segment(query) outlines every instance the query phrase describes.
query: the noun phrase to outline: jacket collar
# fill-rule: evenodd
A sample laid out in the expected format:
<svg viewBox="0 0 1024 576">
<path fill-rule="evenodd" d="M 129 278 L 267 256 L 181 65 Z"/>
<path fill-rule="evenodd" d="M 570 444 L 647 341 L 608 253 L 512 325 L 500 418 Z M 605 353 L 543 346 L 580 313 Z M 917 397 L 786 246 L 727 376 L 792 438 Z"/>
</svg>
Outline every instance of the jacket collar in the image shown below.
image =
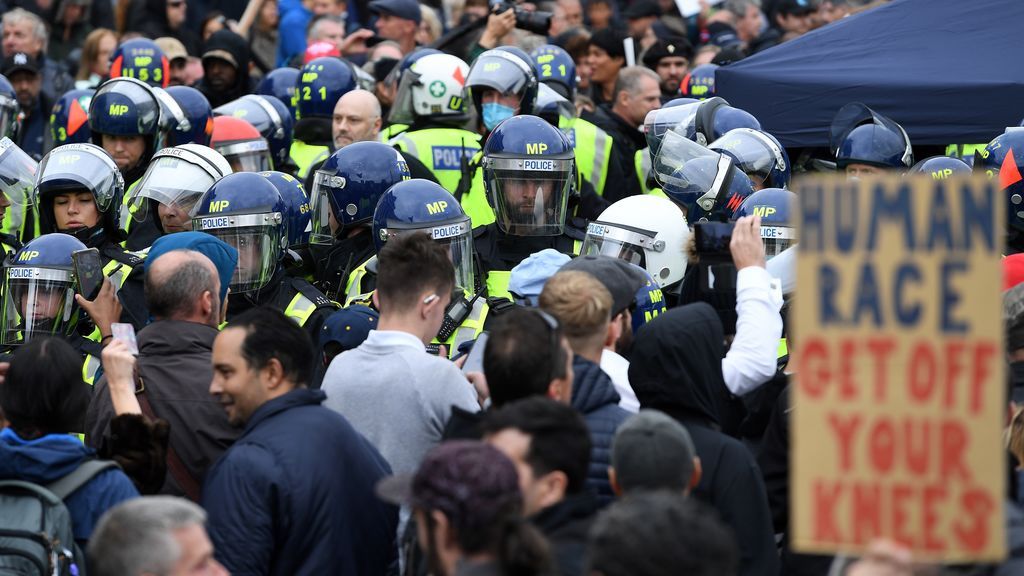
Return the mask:
<svg viewBox="0 0 1024 576">
<path fill-rule="evenodd" d="M 194 322 L 175 320 L 159 320 L 145 327 L 139 332 L 138 337 L 140 351 L 148 355 L 153 355 L 168 352 L 179 353 L 211 351 L 214 340 L 218 333 L 217 329 L 211 326 Z"/>
<path fill-rule="evenodd" d="M 298 388 L 265 403 L 256 410 L 246 424 L 244 433 L 247 434 L 265 421 L 282 412 L 295 408 L 311 405 L 320 405 L 326 398 L 326 394 L 321 390 L 313 390 L 306 388 Z"/>
<path fill-rule="evenodd" d="M 572 393 L 571 406 L 578 411 L 584 414 L 592 412 L 606 405 L 612 404 L 617 405 L 620 400 L 620 396 L 615 390 L 610 377 L 596 364 L 578 355 L 574 355 L 573 362 L 574 381 Z"/>
</svg>

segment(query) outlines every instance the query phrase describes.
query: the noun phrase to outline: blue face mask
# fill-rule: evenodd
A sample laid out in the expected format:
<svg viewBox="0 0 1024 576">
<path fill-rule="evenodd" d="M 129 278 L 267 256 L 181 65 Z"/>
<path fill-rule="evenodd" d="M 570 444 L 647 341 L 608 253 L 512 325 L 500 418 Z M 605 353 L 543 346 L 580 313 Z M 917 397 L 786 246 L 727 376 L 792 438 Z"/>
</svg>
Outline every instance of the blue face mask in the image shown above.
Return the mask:
<svg viewBox="0 0 1024 576">
<path fill-rule="evenodd" d="M 483 109 L 482 113 L 484 126 L 490 131 L 493 130 L 503 121 L 515 115 L 515 110 L 512 108 L 499 103 L 492 102 L 483 104 Z"/>
</svg>

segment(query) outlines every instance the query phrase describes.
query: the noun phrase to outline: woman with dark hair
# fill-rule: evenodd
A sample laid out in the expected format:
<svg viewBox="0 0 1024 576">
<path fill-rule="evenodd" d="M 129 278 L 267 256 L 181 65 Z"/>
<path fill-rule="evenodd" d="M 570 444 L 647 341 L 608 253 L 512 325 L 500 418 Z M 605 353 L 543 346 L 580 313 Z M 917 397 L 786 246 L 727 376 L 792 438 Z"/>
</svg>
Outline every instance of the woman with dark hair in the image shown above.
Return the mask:
<svg viewBox="0 0 1024 576">
<path fill-rule="evenodd" d="M 72 434 L 84 430 L 84 418 L 90 399 L 90 389 L 82 380 L 81 356 L 68 344 L 59 338 L 42 338 L 30 342 L 15 351 L 5 378 L 0 386 L 0 405 L 9 425 L 0 434 L 0 480 L 20 480 L 46 485 L 73 473 L 82 463 L 95 458 L 95 453 Z M 90 536 L 95 525 L 106 510 L 123 501 L 139 495 L 129 478 L 120 469 L 112 468 L 101 472 L 63 500 L 70 513 L 75 540 L 83 545 Z"/>
<path fill-rule="evenodd" d="M 533 576 L 553 573 L 549 549 L 541 534 L 522 517 L 523 500 L 514 463 L 493 446 L 474 441 L 450 441 L 437 446 L 426 455 L 414 477 L 393 477 L 383 480 L 378 486 L 378 493 L 385 501 L 411 505 L 416 523 L 419 546 L 427 560 L 428 572 L 437 576 Z"/>
</svg>

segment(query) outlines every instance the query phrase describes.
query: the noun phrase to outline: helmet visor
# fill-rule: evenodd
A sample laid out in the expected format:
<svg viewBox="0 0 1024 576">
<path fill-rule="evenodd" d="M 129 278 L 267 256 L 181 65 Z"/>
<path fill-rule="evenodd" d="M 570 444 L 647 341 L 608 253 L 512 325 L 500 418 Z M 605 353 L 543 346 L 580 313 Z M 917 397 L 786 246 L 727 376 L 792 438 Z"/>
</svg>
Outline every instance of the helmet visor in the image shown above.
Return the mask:
<svg viewBox="0 0 1024 576">
<path fill-rule="evenodd" d="M 198 166 L 179 157 L 163 156 L 155 159 L 150 165 L 142 180 L 133 188 L 129 202 L 129 209 L 133 218 L 139 221 L 144 221 L 149 212 L 150 199 L 166 206 L 174 206 L 190 216 L 194 215 L 199 198 L 217 181 L 211 174 Z"/>
<path fill-rule="evenodd" d="M 30 157 L 8 138 L 4 137 L 0 141 L 0 190 L 11 203 L 21 206 L 26 205 L 30 202 L 35 181 L 38 163 Z"/>
<path fill-rule="evenodd" d="M 796 229 L 782 226 L 761 226 L 761 235 L 764 245 L 767 259 L 769 260 L 778 255 L 796 243 Z"/>
<path fill-rule="evenodd" d="M 238 250 L 238 262 L 229 286 L 233 293 L 246 293 L 260 290 L 268 283 L 276 270 L 282 246 L 281 229 L 280 223 L 283 216 L 279 213 L 234 216 L 204 217 L 193 218 L 193 229 L 213 235 Z"/>
<path fill-rule="evenodd" d="M 772 171 L 781 160 L 781 152 L 773 150 L 769 143 L 762 140 L 749 132 L 734 132 L 727 133 L 710 145 L 710 149 L 724 153 L 732 157 L 735 161 L 737 167 L 748 176 L 755 186 L 763 186 Z M 784 170 L 784 165 L 779 168 Z"/>
<path fill-rule="evenodd" d="M 4 95 L 0 95 L 0 136 L 7 136 L 14 133 L 16 126 L 16 119 L 20 108 L 16 100 Z"/>
<path fill-rule="evenodd" d="M 332 188 L 344 185 L 343 178 L 339 177 L 332 173 L 318 170 L 314 175 L 314 182 L 310 198 L 310 244 L 332 244 L 335 236 L 335 231 L 332 227 L 332 219 L 335 228 L 341 226 L 333 216 L 330 198 Z"/>
<path fill-rule="evenodd" d="M 79 191 L 84 190 L 93 194 L 99 210 L 105 213 L 114 203 L 116 199 L 120 203 L 123 190 L 123 183 L 116 165 L 105 153 L 90 145 L 80 144 L 70 144 L 55 149 L 43 158 L 39 166 L 36 194 L 37 198 L 47 192 Z"/>
<path fill-rule="evenodd" d="M 455 279 L 456 289 L 462 290 L 463 294 L 470 297 L 475 294 L 475 288 L 472 227 L 469 217 L 458 221 L 452 221 L 441 223 L 429 223 L 415 227 L 395 227 L 390 225 L 386 231 L 387 240 L 415 233 L 426 233 L 437 243 L 445 247 L 447 251 L 455 269 Z"/>
<path fill-rule="evenodd" d="M 266 106 L 270 106 L 258 96 L 252 95 L 248 95 L 220 106 L 213 110 L 215 116 L 230 116 L 243 119 L 257 129 L 263 135 L 274 126 Z"/>
<path fill-rule="evenodd" d="M 488 169 L 491 173 L 491 191 L 496 220 L 501 230 L 507 234 L 521 236 L 553 236 L 563 233 L 567 204 L 574 172 L 572 160 L 538 159 L 488 159 Z"/>
<path fill-rule="evenodd" d="M 664 133 L 659 149 L 654 158 L 653 168 L 657 181 L 664 184 L 679 178 L 680 168 L 688 162 L 697 158 L 718 156 L 718 153 L 708 149 L 687 138 L 675 129 Z"/>
<path fill-rule="evenodd" d="M 402 74 L 396 94 L 394 103 L 390 109 L 387 120 L 391 124 L 412 124 L 415 119 L 413 96 L 413 86 L 419 82 L 421 76 L 410 68 Z"/>
<path fill-rule="evenodd" d="M 40 268 L 4 266 L 4 304 L 0 314 L 0 344 L 8 345 L 26 342 L 36 337 L 63 333 L 70 322 L 73 310 L 73 280 L 71 271 Z"/>
<path fill-rule="evenodd" d="M 587 233 L 581 249 L 581 255 L 603 255 L 617 258 L 646 269 L 647 265 L 646 251 L 650 250 L 659 252 L 664 250 L 664 243 L 655 240 L 656 232 L 596 221 L 588 225 Z"/>
<path fill-rule="evenodd" d="M 266 141 L 261 138 L 259 140 L 217 145 L 214 149 L 225 157 L 234 172 L 259 172 L 273 170 L 273 165 L 268 146 Z"/>
<path fill-rule="evenodd" d="M 525 88 L 533 73 L 531 68 L 514 55 L 501 51 L 491 51 L 480 56 L 474 63 L 466 80 L 466 87 L 479 91 L 489 88 L 504 94 L 518 94 Z"/>
<path fill-rule="evenodd" d="M 687 104 L 654 110 L 648 113 L 645 118 L 643 129 L 651 154 L 657 154 L 660 149 L 663 139 L 670 130 L 676 130 L 684 136 L 695 133 L 695 124 L 696 112 L 701 102 Z"/>
</svg>

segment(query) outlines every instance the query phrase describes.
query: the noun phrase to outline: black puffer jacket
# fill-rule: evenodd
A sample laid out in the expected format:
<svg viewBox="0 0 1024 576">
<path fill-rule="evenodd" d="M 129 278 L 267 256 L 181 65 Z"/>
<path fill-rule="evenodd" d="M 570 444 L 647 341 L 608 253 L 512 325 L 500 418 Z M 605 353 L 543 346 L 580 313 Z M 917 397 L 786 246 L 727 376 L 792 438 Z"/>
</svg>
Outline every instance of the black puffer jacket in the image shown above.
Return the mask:
<svg viewBox="0 0 1024 576">
<path fill-rule="evenodd" d="M 587 482 L 588 487 L 595 490 L 602 505 L 608 504 L 615 498 L 606 472 L 611 464 L 611 447 L 613 438 L 617 429 L 631 414 L 618 405 L 620 398 L 609 376 L 596 364 L 576 354 L 573 363 L 574 377 L 571 406 L 583 415 L 591 435 L 592 447 Z"/>
<path fill-rule="evenodd" d="M 642 407 L 661 410 L 687 427 L 702 465 L 703 475 L 692 495 L 714 506 L 734 532 L 741 554 L 741 576 L 776 576 L 780 571 L 765 488 L 761 474 L 751 454 L 736 440 L 720 432 L 718 422 L 720 391 L 726 389 L 720 365 L 725 352 L 722 326 L 713 308 L 703 302 L 672 309 L 643 327 L 637 334 L 629 369 L 629 380 Z"/>
</svg>

